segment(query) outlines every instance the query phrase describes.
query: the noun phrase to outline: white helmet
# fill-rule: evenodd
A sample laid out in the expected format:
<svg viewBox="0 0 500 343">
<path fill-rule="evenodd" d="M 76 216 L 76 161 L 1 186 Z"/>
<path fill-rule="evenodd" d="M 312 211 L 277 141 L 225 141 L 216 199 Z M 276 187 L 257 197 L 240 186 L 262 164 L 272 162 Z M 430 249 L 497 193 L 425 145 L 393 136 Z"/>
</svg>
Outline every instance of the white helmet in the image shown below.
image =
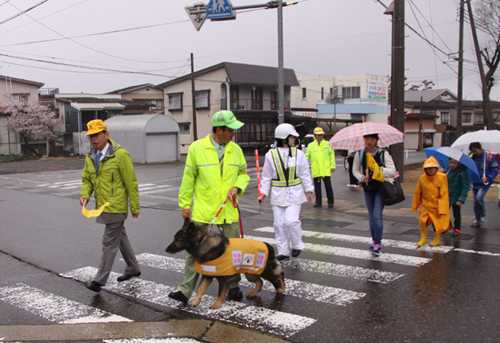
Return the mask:
<svg viewBox="0 0 500 343">
<path fill-rule="evenodd" d="M 287 123 L 283 123 L 283 124 L 278 125 L 275 130 L 275 138 L 278 139 L 285 139 L 289 136 L 291 135 L 295 137 L 299 137 L 299 135 L 295 129 L 292 125 Z"/>
</svg>

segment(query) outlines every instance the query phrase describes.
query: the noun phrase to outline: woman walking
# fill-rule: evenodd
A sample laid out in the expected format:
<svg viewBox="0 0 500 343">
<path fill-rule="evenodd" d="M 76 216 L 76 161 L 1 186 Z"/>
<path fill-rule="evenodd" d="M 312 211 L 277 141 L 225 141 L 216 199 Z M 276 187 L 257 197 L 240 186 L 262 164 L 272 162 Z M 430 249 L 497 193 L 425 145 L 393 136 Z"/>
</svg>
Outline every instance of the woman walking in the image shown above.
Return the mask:
<svg viewBox="0 0 500 343">
<path fill-rule="evenodd" d="M 353 164 L 353 174 L 363 188 L 364 192 L 365 203 L 368 210 L 370 231 L 373 242 L 369 248 L 374 256 L 379 256 L 382 248 L 383 224 L 383 211 L 384 207 L 383 196 L 383 181 L 392 181 L 396 173 L 396 169 L 392 158 L 388 151 L 379 148 L 379 134 L 369 134 L 363 136 L 364 142 L 364 149 L 355 154 Z"/>
</svg>

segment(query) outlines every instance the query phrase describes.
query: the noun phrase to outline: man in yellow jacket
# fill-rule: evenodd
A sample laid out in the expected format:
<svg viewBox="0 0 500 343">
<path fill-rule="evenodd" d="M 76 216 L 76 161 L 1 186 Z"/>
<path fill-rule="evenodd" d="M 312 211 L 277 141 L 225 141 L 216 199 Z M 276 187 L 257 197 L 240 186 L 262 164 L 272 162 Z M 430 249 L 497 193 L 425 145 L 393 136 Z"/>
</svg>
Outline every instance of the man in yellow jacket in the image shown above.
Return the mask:
<svg viewBox="0 0 500 343">
<path fill-rule="evenodd" d="M 321 181 L 323 180 L 326 190 L 329 208 L 333 208 L 334 202 L 334 196 L 331 181 L 331 176 L 336 167 L 335 154 L 328 141 L 324 139 L 325 131 L 320 127 L 316 127 L 313 132 L 315 140 L 307 146 L 306 156 L 310 163 L 312 175 L 314 182 L 316 198 L 316 203 L 314 207 L 318 208 L 322 207 L 322 196 Z"/>
<path fill-rule="evenodd" d="M 178 198 L 183 218 L 190 219 L 198 225 L 207 225 L 213 222 L 221 227 L 228 238 L 239 238 L 239 231 L 237 223 L 239 222 L 239 212 L 233 205 L 236 198 L 246 190 L 250 179 L 247 173 L 247 164 L 241 147 L 233 141 L 234 131 L 240 129 L 244 124 L 236 119 L 232 111 L 220 111 L 213 114 L 211 122 L 213 129 L 211 134 L 192 143 L 189 148 Z M 195 270 L 193 257 L 189 256 L 186 260 L 184 278 L 175 291 L 169 294 L 169 297 L 186 304 L 191 296 L 196 284 L 198 275 Z M 230 290 L 228 298 L 234 300 L 242 299 L 242 293 L 237 286 Z M 217 217 L 216 214 L 220 206 L 225 206 Z M 239 278 L 235 282 L 239 282 Z"/>
</svg>

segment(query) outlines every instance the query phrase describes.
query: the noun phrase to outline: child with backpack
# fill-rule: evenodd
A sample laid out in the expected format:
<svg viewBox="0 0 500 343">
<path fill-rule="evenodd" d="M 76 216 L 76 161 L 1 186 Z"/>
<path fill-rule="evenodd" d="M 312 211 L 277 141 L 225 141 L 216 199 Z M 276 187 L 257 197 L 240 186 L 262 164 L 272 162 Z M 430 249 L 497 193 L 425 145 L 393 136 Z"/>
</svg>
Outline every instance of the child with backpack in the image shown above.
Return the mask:
<svg viewBox="0 0 500 343">
<path fill-rule="evenodd" d="M 467 198 L 470 187 L 470 181 L 467 170 L 461 166 L 457 160 L 451 159 L 449 161 L 448 181 L 449 199 L 453 214 L 454 222 L 452 226 L 453 233 L 458 236 L 461 232 L 461 209 Z"/>
</svg>

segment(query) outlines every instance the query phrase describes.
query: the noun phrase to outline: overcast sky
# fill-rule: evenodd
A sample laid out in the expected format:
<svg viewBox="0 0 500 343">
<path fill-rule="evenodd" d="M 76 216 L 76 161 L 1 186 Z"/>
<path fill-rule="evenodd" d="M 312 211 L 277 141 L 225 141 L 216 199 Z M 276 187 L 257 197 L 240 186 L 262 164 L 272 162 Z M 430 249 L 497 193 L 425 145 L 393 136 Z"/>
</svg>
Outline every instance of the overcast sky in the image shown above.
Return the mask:
<svg viewBox="0 0 500 343">
<path fill-rule="evenodd" d="M 29 13 L 39 24 L 25 15 L 0 26 L 0 53 L 46 59 L 59 62 L 138 71 L 152 71 L 165 77 L 128 75 L 102 72 L 79 73 L 63 72 L 77 68 L 16 60 L 0 56 L 0 73 L 44 82 L 47 87 L 58 87 L 63 92 L 103 92 L 143 82 L 159 83 L 187 72 L 189 53 L 194 52 L 196 69 L 223 61 L 229 61 L 268 65 L 277 65 L 276 10 L 264 10 L 239 14 L 236 21 L 206 22 L 199 33 L 189 21 L 179 22 L 188 19 L 184 7 L 194 2 L 189 0 L 51 0 Z M 383 8 L 374 0 L 307 0 L 297 5 L 285 8 L 285 65 L 303 73 L 331 75 L 351 75 L 367 73 L 385 75 L 390 73 L 391 22 L 389 16 L 383 15 Z M 434 81 L 438 87 L 448 88 L 456 93 L 456 74 L 444 65 L 445 56 L 433 50 L 413 33 L 406 30 L 406 75 L 410 82 L 416 83 L 425 79 Z M 413 0 L 447 45 L 441 42 L 422 17 L 419 18 L 427 36 L 445 51 L 456 52 L 458 43 L 457 0 Z M 12 44 L 34 40 L 57 38 L 135 26 L 163 23 L 172 21 L 179 23 L 139 31 L 37 44 L 12 46 Z M 473 64 L 466 63 L 464 92 L 466 99 L 480 98 L 479 78 Z M 12 5 L 25 10 L 41 0 L 14 0 L 2 5 L 7 0 L 0 0 L 0 21 L 19 12 Z M 470 31 L 465 31 L 466 59 L 474 61 Z M 406 20 L 412 26 L 419 28 L 407 1 Z M 233 0 L 233 5 L 255 4 L 260 0 Z M 500 85 L 493 89 L 492 97 L 500 101 Z M 451 66 L 456 70 L 456 63 L 450 62 Z M 58 70 L 43 70 L 38 67 Z"/>
</svg>

